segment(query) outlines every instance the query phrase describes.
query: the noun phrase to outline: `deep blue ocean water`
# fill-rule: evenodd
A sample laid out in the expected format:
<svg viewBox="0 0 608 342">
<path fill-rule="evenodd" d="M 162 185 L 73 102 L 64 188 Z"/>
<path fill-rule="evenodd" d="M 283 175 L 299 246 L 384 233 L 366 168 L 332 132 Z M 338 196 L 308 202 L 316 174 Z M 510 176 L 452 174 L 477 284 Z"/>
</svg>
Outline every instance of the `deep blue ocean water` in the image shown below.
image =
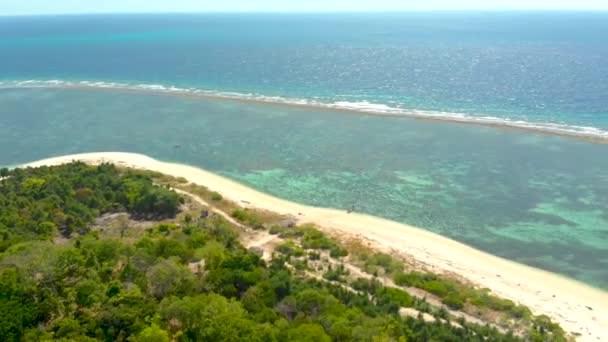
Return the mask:
<svg viewBox="0 0 608 342">
<path fill-rule="evenodd" d="M 203 167 L 283 198 L 313 205 L 348 208 L 429 229 L 494 254 L 573 277 L 593 285 L 608 287 L 608 145 L 527 131 L 403 118 L 355 115 L 320 107 L 462 118 L 466 120 L 505 120 L 521 127 L 535 126 L 597 137 L 608 135 L 608 13 L 504 13 L 240 15 L 137 15 L 0 18 L 0 165 L 11 165 L 55 155 L 93 151 L 129 151 Z M 197 95 L 215 95 L 309 105 L 301 107 L 205 98 Z"/>
<path fill-rule="evenodd" d="M 510 13 L 445 13 L 390 14 L 248 14 L 71 16 L 0 18 L 0 81 L 45 80 L 123 82 L 129 84 L 151 84 L 297 99 L 327 103 L 344 102 L 346 107 L 366 107 L 365 102 L 408 111 L 417 110 L 463 114 L 475 117 L 489 116 L 536 123 L 550 123 L 599 128 L 608 133 L 608 13 Z"/>
</svg>

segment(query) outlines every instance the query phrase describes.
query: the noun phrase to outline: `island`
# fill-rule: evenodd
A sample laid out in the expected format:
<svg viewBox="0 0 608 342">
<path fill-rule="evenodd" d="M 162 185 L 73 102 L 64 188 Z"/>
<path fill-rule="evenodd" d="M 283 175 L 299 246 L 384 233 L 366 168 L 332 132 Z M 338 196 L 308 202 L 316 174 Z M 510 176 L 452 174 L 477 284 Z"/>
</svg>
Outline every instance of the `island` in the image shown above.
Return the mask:
<svg viewBox="0 0 608 342">
<path fill-rule="evenodd" d="M 574 339 L 599 340 L 606 337 L 608 307 L 605 292 L 562 277 L 492 256 L 422 229 L 348 211 L 310 207 L 278 199 L 222 177 L 191 166 L 161 162 L 142 155 L 115 152 L 64 156 L 0 170 L 0 341 L 334 341 L 566 341 Z"/>
</svg>

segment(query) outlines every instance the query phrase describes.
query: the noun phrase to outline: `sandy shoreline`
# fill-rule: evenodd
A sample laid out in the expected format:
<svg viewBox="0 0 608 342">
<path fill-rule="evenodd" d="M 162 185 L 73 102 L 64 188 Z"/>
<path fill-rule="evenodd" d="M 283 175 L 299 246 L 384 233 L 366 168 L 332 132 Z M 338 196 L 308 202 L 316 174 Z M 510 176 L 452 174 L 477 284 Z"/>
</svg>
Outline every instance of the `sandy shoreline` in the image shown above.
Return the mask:
<svg viewBox="0 0 608 342">
<path fill-rule="evenodd" d="M 365 237 L 381 248 L 402 252 L 431 267 L 436 271 L 454 272 L 480 286 L 489 288 L 497 295 L 528 306 L 536 314 L 546 314 L 557 322 L 568 332 L 580 334 L 580 341 L 608 341 L 608 293 L 568 278 L 513 262 L 476 250 L 458 242 L 418 228 L 375 217 L 331 209 L 311 207 L 279 199 L 247 187 L 236 182 L 195 167 L 158 161 L 143 155 L 129 153 L 106 152 L 71 155 L 46 159 L 30 163 L 23 166 L 55 165 L 77 160 L 95 164 L 102 162 L 110 162 L 120 165 L 150 170 L 185 178 L 192 182 L 206 186 L 239 203 L 246 200 L 253 206 L 270 210 L 283 214 L 289 214 L 338 232 Z"/>
<path fill-rule="evenodd" d="M 146 88 L 138 88 L 126 86 L 115 86 L 111 87 L 97 86 L 93 84 L 62 84 L 49 86 L 33 86 L 29 88 L 50 88 L 83 90 L 112 91 L 173 96 L 179 97 L 229 101 L 287 107 L 325 111 L 357 115 L 400 118 L 430 121 L 489 127 L 514 131 L 527 132 L 550 136 L 555 136 L 602 144 L 608 144 L 608 135 L 596 136 L 580 132 L 572 131 L 557 127 L 528 125 L 524 126 L 514 121 L 497 121 L 481 118 L 474 119 L 461 117 L 435 116 L 416 111 L 404 112 L 394 112 L 377 111 L 370 109 L 363 109 L 345 108 L 331 105 L 313 104 L 303 104 L 285 101 L 278 101 L 255 98 L 249 98 L 207 93 L 194 93 L 186 90 L 180 91 Z"/>
</svg>

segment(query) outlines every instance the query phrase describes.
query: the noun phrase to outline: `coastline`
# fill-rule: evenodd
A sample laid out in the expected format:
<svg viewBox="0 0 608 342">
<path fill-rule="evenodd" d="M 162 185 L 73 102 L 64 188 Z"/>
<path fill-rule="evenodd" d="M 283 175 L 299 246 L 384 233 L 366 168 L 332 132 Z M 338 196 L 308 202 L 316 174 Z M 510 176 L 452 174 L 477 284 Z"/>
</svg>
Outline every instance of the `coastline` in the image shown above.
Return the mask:
<svg viewBox="0 0 608 342">
<path fill-rule="evenodd" d="M 535 122 L 526 123 L 519 121 L 491 117 L 473 116 L 468 116 L 458 113 L 450 113 L 414 110 L 405 110 L 398 108 L 389 108 L 385 110 L 374 109 L 373 106 L 366 108 L 345 107 L 335 103 L 305 103 L 300 100 L 280 99 L 276 97 L 250 97 L 234 95 L 228 95 L 200 90 L 196 90 L 155 85 L 140 85 L 134 86 L 126 84 L 119 84 L 99 82 L 84 82 L 50 81 L 39 85 L 25 81 L 24 85 L 2 86 L 0 89 L 35 89 L 39 88 L 110 91 L 144 94 L 151 94 L 190 98 L 231 101 L 235 102 L 259 104 L 323 111 L 328 111 L 353 115 L 400 118 L 478 126 L 567 138 L 598 144 L 608 144 L 608 131 L 599 130 L 594 134 L 572 130 L 567 128 L 589 129 L 591 127 L 571 126 L 551 123 Z"/>
<path fill-rule="evenodd" d="M 348 236 L 363 237 L 379 248 L 403 254 L 439 273 L 446 272 L 455 273 L 477 285 L 489 288 L 497 295 L 528 306 L 536 314 L 545 314 L 561 325 L 568 332 L 580 334 L 581 341 L 597 341 L 608 340 L 608 293 L 568 278 L 491 255 L 477 250 L 455 241 L 419 228 L 371 216 L 331 209 L 306 206 L 280 199 L 245 186 L 239 183 L 192 166 L 163 162 L 138 154 L 114 152 L 102 152 L 70 155 L 50 158 L 21 165 L 30 166 L 55 165 L 77 160 L 93 164 L 109 162 L 122 166 L 151 170 L 187 179 L 191 182 L 206 186 L 237 203 L 248 202 L 250 206 L 292 215 L 306 222 L 313 222 L 326 229 Z"/>
</svg>

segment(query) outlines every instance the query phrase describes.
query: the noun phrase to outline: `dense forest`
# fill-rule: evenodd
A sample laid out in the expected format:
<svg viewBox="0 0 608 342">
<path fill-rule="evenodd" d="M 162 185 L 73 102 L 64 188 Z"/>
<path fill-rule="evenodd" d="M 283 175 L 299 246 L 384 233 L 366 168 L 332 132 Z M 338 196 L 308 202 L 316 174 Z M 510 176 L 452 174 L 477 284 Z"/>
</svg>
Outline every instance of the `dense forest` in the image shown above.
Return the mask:
<svg viewBox="0 0 608 342">
<path fill-rule="evenodd" d="M 116 167 L 107 164 L 93 167 L 80 163 L 71 164 L 53 167 L 17 169 L 10 172 L 5 168 L 0 172 L 5 178 L 0 185 L 0 235 L 2 239 L 0 246 L 0 253 L 17 242 L 51 238 L 58 233 L 68 238 L 74 231 L 83 235 L 94 218 L 104 213 L 115 211 L 126 211 L 136 217 L 157 219 L 176 216 L 180 199 L 176 193 L 162 187 L 154 186 L 151 179 L 135 172 L 120 172 Z"/>
<path fill-rule="evenodd" d="M 170 189 L 158 185 L 144 172 L 119 169 L 111 165 L 90 166 L 77 162 L 61 166 L 9 170 L 3 170 L 0 182 L 0 333 L 1 341 L 276 341 L 516 341 L 522 338 L 489 327 L 444 321 L 427 322 L 420 317 L 402 317 L 398 309 L 412 300 L 406 293 L 387 289 L 374 282 L 359 281 L 356 293 L 329 281 L 297 276 L 285 261 L 296 248 L 287 244 L 268 262 L 241 245 L 237 228 L 220 215 L 176 216 L 185 200 Z M 109 237 L 91 228 L 96 218 L 104 214 L 126 212 L 133 218 L 157 222 L 138 235 Z M 313 252 L 316 248 L 328 249 L 337 256 L 347 252 L 309 228 L 294 228 L 302 233 L 305 248 Z M 538 340 L 548 339 L 548 335 L 539 335 Z M 339 273 L 327 278 L 339 279 Z"/>
</svg>

